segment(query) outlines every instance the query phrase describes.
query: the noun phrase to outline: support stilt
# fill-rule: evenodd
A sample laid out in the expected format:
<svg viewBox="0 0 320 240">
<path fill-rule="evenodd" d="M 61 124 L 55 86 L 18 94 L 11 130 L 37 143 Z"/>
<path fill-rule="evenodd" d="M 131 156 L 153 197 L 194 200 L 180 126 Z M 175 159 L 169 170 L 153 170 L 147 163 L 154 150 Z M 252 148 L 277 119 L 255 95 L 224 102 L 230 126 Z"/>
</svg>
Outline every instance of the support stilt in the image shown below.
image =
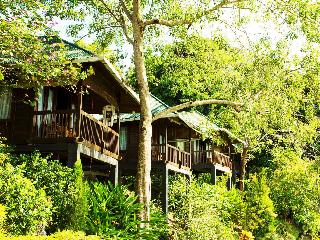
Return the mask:
<svg viewBox="0 0 320 240">
<path fill-rule="evenodd" d="M 72 167 L 79 158 L 80 161 L 80 151 L 78 145 L 79 144 L 70 144 L 72 143 L 68 144 L 68 154 L 67 165 L 68 167 Z"/>
<path fill-rule="evenodd" d="M 164 214 L 168 214 L 168 181 L 169 171 L 167 165 L 168 164 L 164 164 L 162 172 L 162 209 Z"/>
<path fill-rule="evenodd" d="M 210 170 L 211 176 L 211 181 L 213 185 L 216 185 L 217 182 L 216 177 L 217 177 L 217 173 L 215 165 L 212 165 Z"/>
</svg>

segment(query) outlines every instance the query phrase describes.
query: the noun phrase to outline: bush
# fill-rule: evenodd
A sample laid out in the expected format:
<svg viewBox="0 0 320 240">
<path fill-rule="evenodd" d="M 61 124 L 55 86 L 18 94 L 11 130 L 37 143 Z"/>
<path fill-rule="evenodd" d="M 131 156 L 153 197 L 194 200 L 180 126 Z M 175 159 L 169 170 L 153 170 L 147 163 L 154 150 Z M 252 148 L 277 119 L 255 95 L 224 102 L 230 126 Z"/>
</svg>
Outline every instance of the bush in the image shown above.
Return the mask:
<svg viewBox="0 0 320 240">
<path fill-rule="evenodd" d="M 220 211 L 222 208 L 222 204 L 224 201 L 223 196 L 220 192 L 227 192 L 226 186 L 222 184 L 215 186 L 202 181 L 198 182 L 192 178 L 190 185 L 186 184 L 186 179 L 183 177 L 178 177 L 171 182 L 169 196 L 169 216 L 171 223 L 173 239 L 238 239 L 238 233 L 233 229 L 234 225 L 226 216 L 227 214 Z"/>
<path fill-rule="evenodd" d="M 124 186 L 118 185 L 114 187 L 111 183 L 107 185 L 97 182 L 89 182 L 88 202 L 89 210 L 87 224 L 87 233 L 91 234 L 95 234 L 109 238 L 122 239 L 157 239 L 166 234 L 165 230 L 166 222 L 159 209 L 153 206 L 152 210 L 150 227 L 145 229 L 139 229 L 140 222 L 137 217 L 141 208 L 140 204 L 136 203 L 137 197 Z"/>
<path fill-rule="evenodd" d="M 83 179 L 83 174 L 82 165 L 80 160 L 77 160 L 77 161 L 74 166 L 74 171 L 75 177 L 74 186 L 77 192 L 74 199 L 73 212 L 71 218 L 70 226 L 72 230 L 83 231 L 86 229 L 86 222 L 88 215 L 88 207 L 87 192 L 89 191 L 88 186 L 88 185 Z"/>
<path fill-rule="evenodd" d="M 4 225 L 6 213 L 5 206 L 0 204 L 0 237 L 4 236 L 4 235 L 6 232 L 4 228 Z"/>
<path fill-rule="evenodd" d="M 50 221 L 51 215 L 51 202 L 47 198 L 44 190 L 42 189 L 37 190 L 31 181 L 24 176 L 22 170 L 7 163 L 0 168 L 0 203 L 6 205 L 6 217 L 4 225 L 7 231 L 15 235 L 35 234 L 43 231 Z"/>
<path fill-rule="evenodd" d="M 10 158 L 10 163 L 21 168 L 24 176 L 29 179 L 34 183 L 36 189 L 43 189 L 51 200 L 52 204 L 52 220 L 46 229 L 49 234 L 57 231 L 70 228 L 69 229 L 81 230 L 84 220 L 82 215 L 84 208 L 78 209 L 76 207 L 80 207 L 83 195 L 81 164 L 79 167 L 71 168 L 64 166 L 57 160 L 50 160 L 50 156 L 44 157 L 38 152 L 35 152 L 31 154 L 23 154 Z"/>
<path fill-rule="evenodd" d="M 253 239 L 253 237 L 260 239 L 272 239 L 276 231 L 276 217 L 273 204 L 269 196 L 270 190 L 266 182 L 266 178 L 262 176 L 259 178 L 255 175 L 251 177 L 247 184 L 247 190 L 242 192 L 234 188 L 228 190 L 226 186 L 227 177 L 223 177 L 219 180 L 217 185 L 210 184 L 210 176 L 204 174 L 197 179 L 192 179 L 190 185 L 186 185 L 186 179 L 182 177 L 178 177 L 171 183 L 169 196 L 170 200 L 170 206 L 169 210 L 173 228 L 174 236 L 177 239 L 240 239 Z"/>
<path fill-rule="evenodd" d="M 245 196 L 245 206 L 246 204 L 245 213 L 245 217 L 243 222 L 242 220 L 242 225 L 245 230 L 252 232 L 254 236 L 258 238 L 268 239 L 274 239 L 274 235 L 276 231 L 276 216 L 272 200 L 270 198 L 270 189 L 267 184 L 265 176 L 261 174 L 259 177 L 256 175 L 252 175 L 247 183 L 246 187 Z"/>
<path fill-rule="evenodd" d="M 270 183 L 270 188 L 272 189 L 271 196 L 278 214 L 285 219 L 290 219 L 303 230 L 305 234 L 307 233 L 314 237 L 318 237 L 320 233 L 320 208 L 319 167 L 316 162 L 301 159 L 296 152 L 280 149 L 276 149 L 274 152 L 275 160 L 279 166 L 272 175 Z"/>
<path fill-rule="evenodd" d="M 10 240 L 100 240 L 101 238 L 97 236 L 86 236 L 84 232 L 64 231 L 60 231 L 62 232 L 57 232 L 52 235 L 48 236 L 15 236 L 17 237 L 11 236 L 6 236 L 1 238 L 1 239 Z"/>
<path fill-rule="evenodd" d="M 87 225 L 87 231 L 91 234 L 97 234 L 101 236 L 109 236 L 127 239 L 132 239 L 134 234 L 138 232 L 139 223 L 137 219 L 137 215 L 140 208 L 140 205 L 136 203 L 136 197 L 128 191 L 122 186 L 113 187 L 109 182 L 108 186 L 98 182 L 91 182 L 89 185 L 89 192 L 88 199 L 89 211 Z"/>
</svg>

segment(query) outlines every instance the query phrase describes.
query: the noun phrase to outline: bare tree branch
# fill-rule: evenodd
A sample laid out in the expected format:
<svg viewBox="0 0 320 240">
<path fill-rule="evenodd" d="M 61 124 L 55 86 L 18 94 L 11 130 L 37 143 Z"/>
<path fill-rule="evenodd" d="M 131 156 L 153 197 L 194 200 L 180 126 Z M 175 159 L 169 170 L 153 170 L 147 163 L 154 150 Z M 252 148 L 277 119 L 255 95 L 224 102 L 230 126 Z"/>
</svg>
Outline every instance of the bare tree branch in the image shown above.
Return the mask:
<svg viewBox="0 0 320 240">
<path fill-rule="evenodd" d="M 132 16 L 133 18 L 132 13 L 130 13 L 130 12 L 125 4 L 123 0 L 120 0 L 120 4 L 123 9 L 124 12 L 130 21 L 132 21 Z"/>
<path fill-rule="evenodd" d="M 100 28 L 93 31 L 87 31 L 89 32 L 83 35 L 78 39 L 74 42 L 77 43 L 86 37 L 90 36 L 91 34 L 96 33 L 105 29 L 112 28 L 122 28 L 122 26 L 120 25 L 112 25 L 108 26 L 104 26 Z"/>
<path fill-rule="evenodd" d="M 233 102 L 226 100 L 222 100 L 212 99 L 210 100 L 205 100 L 191 101 L 177 105 L 173 107 L 171 107 L 161 112 L 154 115 L 153 120 L 154 121 L 167 116 L 168 114 L 182 110 L 186 108 L 194 107 L 198 106 L 215 104 L 220 105 L 226 105 L 230 106 L 234 108 L 238 111 L 240 111 L 240 108 L 243 104 L 235 102 Z"/>
<path fill-rule="evenodd" d="M 114 19 L 114 20 L 120 24 L 123 30 L 125 36 L 127 40 L 130 44 L 133 44 L 133 41 L 130 37 L 128 31 L 128 27 L 124 17 L 120 11 L 120 16 L 117 16 L 115 12 L 111 9 L 110 8 L 104 0 L 99 0 L 104 6 L 107 11 Z M 123 8 L 125 7 L 126 8 L 125 4 L 124 7 L 122 5 L 122 9 Z M 125 9 L 122 10 L 126 11 L 125 10 Z"/>
<path fill-rule="evenodd" d="M 128 26 L 126 21 L 123 15 L 121 13 L 120 19 L 122 28 L 125 36 L 128 42 L 133 45 L 133 43 L 134 43 L 132 38 L 129 35 Z"/>
<path fill-rule="evenodd" d="M 161 25 L 169 27 L 171 27 L 179 25 L 190 25 L 196 21 L 209 14 L 230 4 L 239 3 L 245 0 L 236 0 L 232 1 L 228 0 L 223 0 L 218 4 L 211 8 L 206 11 L 204 11 L 201 15 L 194 19 L 175 20 L 155 19 L 145 20 L 143 24 L 144 24 L 144 27 L 151 25 Z"/>
<path fill-rule="evenodd" d="M 107 11 L 114 19 L 114 20 L 120 24 L 121 24 L 121 23 L 120 19 L 116 16 L 115 12 L 111 9 L 110 8 L 104 0 L 99 0 L 99 2 L 101 2 L 104 6 Z"/>
</svg>

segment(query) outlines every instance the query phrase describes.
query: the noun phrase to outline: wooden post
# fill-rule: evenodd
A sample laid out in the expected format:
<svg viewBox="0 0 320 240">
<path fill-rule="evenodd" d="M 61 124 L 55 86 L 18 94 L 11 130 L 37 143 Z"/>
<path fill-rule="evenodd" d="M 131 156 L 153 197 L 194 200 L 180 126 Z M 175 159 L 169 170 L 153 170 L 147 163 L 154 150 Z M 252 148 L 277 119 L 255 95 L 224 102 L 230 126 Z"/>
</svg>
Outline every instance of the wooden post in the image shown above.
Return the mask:
<svg viewBox="0 0 320 240">
<path fill-rule="evenodd" d="M 118 138 L 117 145 L 118 146 L 117 149 L 117 155 L 119 155 L 120 151 L 120 127 L 121 129 L 120 122 L 120 111 L 118 108 L 117 113 L 117 128 L 119 136 Z"/>
<path fill-rule="evenodd" d="M 167 165 L 168 164 L 163 164 L 162 175 L 162 209 L 164 214 L 168 214 L 168 181 L 169 171 Z"/>
<path fill-rule="evenodd" d="M 230 190 L 232 186 L 232 183 L 231 179 L 232 181 L 232 176 L 229 176 L 227 182 L 227 189 Z"/>
<path fill-rule="evenodd" d="M 118 185 L 118 182 L 119 178 L 118 180 L 119 174 L 119 172 L 118 161 L 115 166 L 114 164 L 112 167 L 111 173 L 112 175 L 112 182 L 114 185 L 114 186 Z"/>
<path fill-rule="evenodd" d="M 215 185 L 216 185 L 217 182 L 216 181 L 217 174 L 215 165 L 213 163 L 210 167 L 211 179 L 212 184 Z"/>
<path fill-rule="evenodd" d="M 118 184 L 122 184 L 122 180 L 121 182 L 122 176 L 122 171 L 120 167 L 119 166 L 119 162 L 118 164 Z"/>
<path fill-rule="evenodd" d="M 76 137 L 80 137 L 80 131 L 81 119 L 82 101 L 82 81 L 79 81 L 77 88 L 77 100 L 76 113 L 75 130 Z"/>
<path fill-rule="evenodd" d="M 68 167 L 72 167 L 79 158 L 80 160 L 80 151 L 77 143 L 69 143 L 68 146 L 68 154 L 67 165 Z"/>
<path fill-rule="evenodd" d="M 101 140 L 100 138 L 101 143 L 100 144 L 101 148 L 101 152 L 102 154 L 105 148 L 104 133 L 104 127 L 100 125 L 99 125 L 101 133 Z"/>
<path fill-rule="evenodd" d="M 189 128 L 189 146 L 190 160 L 190 169 L 192 167 L 193 161 L 192 144 L 191 143 L 191 136 L 192 132 L 191 134 L 191 128 Z"/>
<path fill-rule="evenodd" d="M 168 158 L 168 136 L 167 127 L 167 123 L 165 123 L 165 161 L 166 163 L 169 159 Z"/>
</svg>

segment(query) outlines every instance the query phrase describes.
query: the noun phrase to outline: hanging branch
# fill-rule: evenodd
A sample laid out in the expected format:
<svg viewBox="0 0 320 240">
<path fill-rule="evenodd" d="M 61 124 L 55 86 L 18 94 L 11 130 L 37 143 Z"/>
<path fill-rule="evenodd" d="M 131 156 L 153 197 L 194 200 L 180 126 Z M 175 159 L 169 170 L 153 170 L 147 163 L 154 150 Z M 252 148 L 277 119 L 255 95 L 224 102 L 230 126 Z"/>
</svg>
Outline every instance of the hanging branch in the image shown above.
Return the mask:
<svg viewBox="0 0 320 240">
<path fill-rule="evenodd" d="M 153 120 L 154 121 L 167 116 L 168 114 L 182 110 L 186 108 L 194 107 L 198 106 L 215 104 L 220 105 L 225 105 L 230 106 L 237 110 L 238 111 L 240 111 L 240 108 L 243 104 L 226 100 L 222 100 L 213 99 L 209 100 L 205 100 L 191 101 L 174 106 L 167 109 L 161 112 L 154 115 Z"/>
<path fill-rule="evenodd" d="M 190 25 L 192 24 L 203 17 L 213 12 L 226 6 L 226 5 L 243 2 L 245 0 L 237 0 L 233 1 L 227 0 L 223 0 L 218 4 L 204 12 L 194 19 L 174 20 L 158 19 L 158 18 L 147 20 L 146 19 L 143 23 L 144 27 L 151 25 L 161 25 L 165 26 L 170 27 L 181 25 Z"/>
</svg>

